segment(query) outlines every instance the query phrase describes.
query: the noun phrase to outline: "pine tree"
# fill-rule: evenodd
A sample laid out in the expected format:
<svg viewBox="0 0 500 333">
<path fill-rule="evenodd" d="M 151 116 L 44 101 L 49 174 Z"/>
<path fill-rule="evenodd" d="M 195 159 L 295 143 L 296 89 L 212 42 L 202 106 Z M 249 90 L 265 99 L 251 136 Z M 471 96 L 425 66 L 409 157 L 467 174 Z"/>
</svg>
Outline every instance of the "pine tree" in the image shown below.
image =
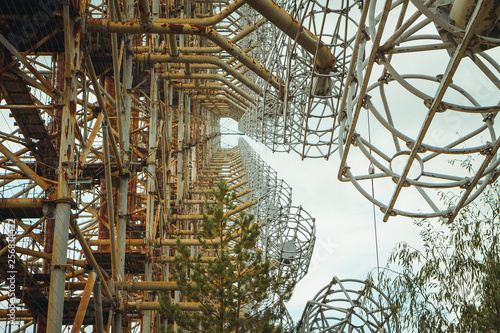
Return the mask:
<svg viewBox="0 0 500 333">
<path fill-rule="evenodd" d="M 190 249 L 178 240 L 176 247 L 176 254 L 172 271 L 172 275 L 184 300 L 201 303 L 200 311 L 190 312 L 181 311 L 179 305 L 171 302 L 170 294 L 163 294 L 160 299 L 161 314 L 189 332 L 215 332 L 220 333 L 231 332 L 279 332 L 279 328 L 274 327 L 272 323 L 275 318 L 270 310 L 258 311 L 262 304 L 277 285 L 278 281 L 273 281 L 268 260 L 263 260 L 262 253 L 256 246 L 259 235 L 259 224 L 253 222 L 253 216 L 242 212 L 238 217 L 230 218 L 229 213 L 235 206 L 236 193 L 229 193 L 227 184 L 221 180 L 213 192 L 216 204 L 206 205 L 200 232 L 197 238 L 200 242 L 200 251 L 192 258 Z M 203 256 L 213 257 L 207 263 Z"/>
</svg>

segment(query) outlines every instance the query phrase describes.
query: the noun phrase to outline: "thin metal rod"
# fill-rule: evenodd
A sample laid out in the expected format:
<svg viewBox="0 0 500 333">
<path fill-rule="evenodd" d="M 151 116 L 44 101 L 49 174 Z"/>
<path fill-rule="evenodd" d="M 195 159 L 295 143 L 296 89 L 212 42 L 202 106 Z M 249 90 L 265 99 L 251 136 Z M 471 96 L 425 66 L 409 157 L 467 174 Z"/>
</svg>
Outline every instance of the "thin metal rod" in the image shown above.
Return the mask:
<svg viewBox="0 0 500 333">
<path fill-rule="evenodd" d="M 72 328 L 71 333 L 78 333 L 80 330 L 84 321 L 86 312 L 90 299 L 96 278 L 96 274 L 93 270 L 89 275 L 82 295 L 80 301 L 77 311 L 76 316 L 74 320 Z"/>
<path fill-rule="evenodd" d="M 106 104 L 105 104 L 97 77 L 95 73 L 94 67 L 89 54 L 86 57 L 87 70 L 88 69 L 94 89 L 98 102 L 98 104 L 104 114 L 106 119 L 109 119 L 106 109 Z M 120 151 L 117 145 L 113 134 L 109 133 L 110 140 L 113 151 L 114 152 L 116 161 L 120 175 L 122 175 L 124 171 L 123 170 L 123 164 Z"/>
<path fill-rule="evenodd" d="M 479 0 L 467 26 L 464 36 L 450 60 L 444 74 L 431 105 L 425 121 L 413 146 L 405 167 L 403 171 L 389 203 L 385 212 L 383 219 L 385 223 L 391 215 L 397 199 L 400 193 L 410 171 L 411 166 L 419 151 L 419 149 L 435 115 L 441 107 L 441 101 L 446 93 L 448 86 L 452 83 L 453 76 L 458 67 L 469 44 L 469 42 L 474 35 L 474 31 L 480 20 L 477 19 L 484 11 L 487 6 L 485 6 L 486 1 Z M 480 177 L 482 176 L 482 172 L 486 167 L 484 162 L 473 182 L 466 190 L 457 206 L 460 207 L 465 201 Z M 458 213 L 457 208 L 449 218 L 449 222 L 453 221 Z M 498 141 L 494 146 L 498 150 Z M 485 162 L 490 160 L 488 157 Z"/>
<path fill-rule="evenodd" d="M 109 233 L 111 244 L 111 255 L 112 277 L 115 281 L 117 277 L 116 275 L 118 271 L 116 252 L 115 224 L 113 193 L 113 186 L 111 172 L 111 168 L 109 146 L 108 122 L 105 119 L 103 122 L 103 146 L 105 161 L 105 175 L 106 187 L 107 203 L 108 215 Z"/>
<path fill-rule="evenodd" d="M 74 219 L 71 219 L 70 224 L 72 231 L 76 236 L 81 246 L 86 258 L 87 258 L 88 264 L 90 264 L 98 274 L 100 279 L 103 283 L 104 287 L 104 293 L 109 302 L 113 304 L 114 302 L 113 297 L 109 288 L 105 282 L 106 280 L 105 273 L 98 264 L 96 260 L 93 255 L 93 253 L 84 237 L 84 236 L 81 230 Z"/>
</svg>

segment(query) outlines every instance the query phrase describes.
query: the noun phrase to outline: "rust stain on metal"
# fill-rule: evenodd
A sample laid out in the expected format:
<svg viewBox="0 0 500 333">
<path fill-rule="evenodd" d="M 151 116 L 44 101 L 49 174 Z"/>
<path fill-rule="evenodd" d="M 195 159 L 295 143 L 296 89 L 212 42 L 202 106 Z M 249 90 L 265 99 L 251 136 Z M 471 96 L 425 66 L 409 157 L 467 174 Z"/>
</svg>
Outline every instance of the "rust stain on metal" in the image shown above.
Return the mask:
<svg viewBox="0 0 500 333">
<path fill-rule="evenodd" d="M 76 105 L 75 101 L 71 101 L 70 104 L 69 111 L 70 109 L 70 117 L 75 118 L 76 116 Z"/>
<path fill-rule="evenodd" d="M 73 29 L 73 37 L 76 38 L 79 33 L 80 35 L 81 29 L 81 23 L 78 19 L 74 24 Z"/>
<path fill-rule="evenodd" d="M 213 29 L 211 29 L 203 25 L 195 24 L 191 24 L 192 27 L 197 29 L 202 33 L 206 33 L 207 31 L 208 30 L 210 34 L 212 33 Z"/>
<path fill-rule="evenodd" d="M 168 27 L 171 32 L 176 33 L 182 33 L 184 26 L 183 24 L 168 24 Z"/>
<path fill-rule="evenodd" d="M 65 138 L 68 138 L 69 132 L 69 120 L 68 118 L 67 123 L 65 127 L 64 132 Z"/>
</svg>

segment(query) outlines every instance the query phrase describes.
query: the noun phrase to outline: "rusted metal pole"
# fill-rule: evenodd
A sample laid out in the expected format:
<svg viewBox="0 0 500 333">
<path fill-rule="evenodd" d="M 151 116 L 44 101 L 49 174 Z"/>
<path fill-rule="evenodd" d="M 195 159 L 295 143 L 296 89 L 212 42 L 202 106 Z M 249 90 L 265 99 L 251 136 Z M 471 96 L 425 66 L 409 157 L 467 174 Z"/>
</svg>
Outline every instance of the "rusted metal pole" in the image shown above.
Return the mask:
<svg viewBox="0 0 500 333">
<path fill-rule="evenodd" d="M 176 239 L 151 239 L 148 243 L 157 247 L 162 246 L 174 246 L 178 243 Z M 147 244 L 144 239 L 126 239 L 126 244 L 130 246 L 141 247 Z M 109 245 L 110 243 L 109 239 L 100 239 L 96 240 L 90 240 L 89 242 L 90 246 L 96 246 Z M 199 246 L 200 242 L 195 239 L 180 239 L 180 243 L 189 246 Z"/>
<path fill-rule="evenodd" d="M 223 51 L 222 47 L 216 46 L 218 47 L 181 47 L 177 49 L 181 53 L 193 53 L 197 54 L 208 53 L 218 53 Z M 259 28 L 268 21 L 265 19 L 261 19 L 243 30 L 235 36 L 228 41 L 235 43 L 247 36 Z M 139 46 L 134 48 L 134 51 L 138 53 L 145 53 L 150 52 L 150 47 L 146 46 Z M 156 52 L 163 53 L 167 53 L 166 47 L 155 47 L 154 50 Z M 157 22 L 161 22 L 160 18 Z M 174 23 L 173 21 L 169 23 Z"/>
<path fill-rule="evenodd" d="M 32 320 L 30 321 L 24 325 L 13 331 L 10 333 L 15 333 L 26 332 L 26 329 L 30 327 L 30 326 L 34 324 L 34 321 Z"/>
<path fill-rule="evenodd" d="M 154 258 L 154 262 L 159 263 L 174 263 L 175 261 L 175 257 L 171 256 L 163 256 L 161 257 L 156 257 Z M 216 260 L 216 258 L 214 257 L 201 257 L 199 260 L 200 262 L 205 263 L 212 262 Z M 191 257 L 187 259 L 189 260 L 187 261 L 194 262 L 198 260 L 198 258 L 192 257 Z"/>
<path fill-rule="evenodd" d="M 65 38 L 65 75 L 66 81 L 63 96 L 63 108 L 58 173 L 58 183 L 56 199 L 54 240 L 51 266 L 50 287 L 47 320 L 47 333 L 62 333 L 62 322 L 64 309 L 65 283 L 68 239 L 71 216 L 71 207 L 73 203 L 69 181 L 72 175 L 72 168 L 74 160 L 77 94 L 78 81 L 77 74 L 81 64 L 81 52 L 80 48 L 81 38 L 81 24 L 79 16 L 72 17 L 69 2 L 64 2 L 63 15 Z"/>
<path fill-rule="evenodd" d="M 317 49 L 317 60 L 316 64 L 319 70 L 327 73 L 331 71 L 335 63 L 335 59 L 332 54 L 329 48 L 320 41 L 317 36 L 304 27 L 293 17 L 272 0 L 245 0 L 245 2 L 269 20 L 268 21 L 294 40 L 307 51 L 314 56 Z"/>
<path fill-rule="evenodd" d="M 71 219 L 70 224 L 72 228 L 72 232 L 75 234 L 89 263 L 94 269 L 98 274 L 100 279 L 104 285 L 104 293 L 109 302 L 112 303 L 114 302 L 111 292 L 109 288 L 105 282 L 106 280 L 104 274 L 106 273 L 102 271 L 94 257 L 92 252 L 89 246 L 85 240 L 83 234 L 81 230 L 74 219 Z"/>
<path fill-rule="evenodd" d="M 250 104 L 247 100 L 244 100 L 239 96 L 227 87 L 223 85 L 219 84 L 205 84 L 201 85 L 197 84 L 176 84 L 173 86 L 177 89 L 194 90 L 208 90 L 219 91 L 224 92 L 236 99 L 239 103 L 240 102 L 249 108 Z M 249 100 L 253 102 L 253 99 Z"/>
<path fill-rule="evenodd" d="M 177 282 L 171 281 L 158 281 L 140 282 L 136 282 L 132 280 L 127 281 L 129 282 L 120 283 L 116 283 L 116 287 L 128 291 L 146 291 L 144 290 L 153 291 L 165 291 L 178 290 L 178 286 Z"/>
<path fill-rule="evenodd" d="M 147 192 L 146 215 L 146 232 L 145 236 L 146 240 L 153 239 L 156 232 L 154 227 L 155 207 L 156 207 L 155 202 L 156 201 L 154 193 L 156 192 L 156 165 L 157 139 L 158 117 L 158 106 L 159 102 L 158 95 L 158 80 L 157 69 L 158 65 L 155 65 L 151 71 L 150 105 L 149 130 L 149 153 L 147 159 Z M 145 333 L 149 333 L 151 329 L 152 318 L 151 313 L 148 313 L 143 315 L 143 324 L 142 331 Z M 145 281 L 151 281 L 153 277 L 153 266 L 151 262 L 145 262 Z M 150 297 L 150 293 L 146 292 L 144 294 L 144 298 L 147 302 Z M 152 256 L 152 248 L 150 253 Z"/>
<path fill-rule="evenodd" d="M 96 273 L 92 271 L 89 275 L 82 295 L 80 301 L 77 311 L 76 316 L 74 320 L 72 328 L 71 333 L 78 333 L 80 330 L 84 320 L 86 312 L 94 286 L 94 284 L 96 277 Z"/>
<path fill-rule="evenodd" d="M 221 103 L 229 105 L 232 110 L 236 112 L 235 118 L 238 120 L 246 111 L 245 106 L 241 105 L 240 106 L 236 100 L 236 102 L 232 100 L 226 96 L 220 96 L 196 95 L 197 96 L 193 96 L 193 100 L 210 101 L 208 102 L 217 103 Z"/>
<path fill-rule="evenodd" d="M 102 93 L 94 68 L 93 64 L 89 55 L 87 55 L 86 58 L 87 69 L 88 69 L 94 89 L 95 94 L 98 101 L 98 104 L 105 117 L 108 121 L 109 118 L 106 111 L 106 105 L 103 98 Z M 120 174 L 123 174 L 123 166 L 121 153 L 117 145 L 113 134 L 110 131 L 109 135 L 112 148 L 115 155 L 116 162 L 119 170 Z"/>
<path fill-rule="evenodd" d="M 142 26 L 145 30 L 149 29 L 153 22 L 153 18 L 150 6 L 149 0 L 137 0 L 137 5 L 139 17 L 139 21 Z"/>
<path fill-rule="evenodd" d="M 218 13 L 208 18 L 197 19 L 195 18 L 180 18 L 160 19 L 156 19 L 155 22 L 162 23 L 185 24 L 199 24 L 209 26 L 216 24 L 220 22 L 238 9 L 245 4 L 245 0 L 235 0 L 232 4 L 228 5 L 225 9 Z"/>
<path fill-rule="evenodd" d="M 148 241 L 141 239 L 127 239 L 126 242 L 129 246 L 135 246 L 139 247 L 142 246 L 153 245 L 157 247 L 166 246 L 175 246 L 178 240 L 182 244 L 188 246 L 200 246 L 201 242 L 197 239 L 152 239 Z M 93 240 L 89 241 L 91 246 L 106 245 L 110 244 L 108 239 L 100 239 L 98 240 Z M 206 243 L 212 246 L 219 244 L 221 242 L 221 238 L 214 238 L 212 239 L 205 239 Z M 237 237 L 241 235 L 240 231 L 232 234 L 232 237 Z M 239 211 L 235 210 L 230 214 L 225 217 L 229 217 Z"/>
<path fill-rule="evenodd" d="M 128 218 L 128 198 L 129 184 L 131 173 L 129 168 L 131 156 L 130 148 L 132 100 L 131 94 L 132 84 L 132 71 L 133 65 L 132 52 L 128 49 L 134 39 L 130 36 L 122 36 L 124 41 L 122 71 L 123 71 L 123 80 L 122 85 L 123 89 L 121 107 L 117 109 L 118 121 L 121 125 L 122 132 L 120 145 L 124 171 L 121 175 L 119 180 L 117 206 L 118 213 L 117 222 L 117 254 L 117 281 L 123 282 L 126 277 L 125 272 L 125 263 L 126 249 L 125 242 Z M 123 2 L 125 11 L 123 15 L 126 20 L 133 18 L 134 0 L 127 0 Z M 122 332 L 123 313 L 117 312 L 115 318 L 112 329 L 116 332 Z M 120 299 L 127 296 L 118 291 L 117 297 Z M 102 321 L 102 313 L 100 318 L 96 317 L 96 321 Z M 100 306 L 102 310 L 102 301 L 99 300 Z M 103 282 L 107 288 L 105 281 Z"/>
<path fill-rule="evenodd" d="M 177 43 L 177 39 L 175 34 L 169 34 L 168 37 L 169 44 L 170 54 L 172 57 L 178 57 L 179 55 L 179 53 Z"/>
<path fill-rule="evenodd" d="M 119 142 L 122 143 L 123 141 L 123 136 L 122 119 L 118 113 L 122 110 L 122 92 L 120 78 L 120 67 L 121 67 L 118 49 L 118 37 L 116 33 L 111 33 L 111 39 L 113 66 L 113 80 L 115 96 L 114 95 L 115 103 L 115 109 L 117 113 L 118 118 L 116 123 L 118 132 Z M 117 11 L 119 8 L 114 0 L 109 2 L 110 17 L 112 21 L 115 21 L 117 17 Z"/>
<path fill-rule="evenodd" d="M 104 333 L 103 312 L 102 302 L 101 287 L 101 282 L 100 278 L 97 278 L 94 284 L 94 308 L 96 324 L 96 333 Z"/>
<path fill-rule="evenodd" d="M 232 89 L 250 102 L 254 104 L 256 103 L 253 97 L 242 89 L 234 84 L 222 75 L 220 74 L 188 74 L 190 75 L 179 73 L 161 73 L 160 77 L 167 80 L 185 79 L 202 80 L 213 80 L 222 82 L 225 85 Z"/>
<path fill-rule="evenodd" d="M 117 275 L 118 270 L 116 254 L 115 222 L 113 192 L 113 188 L 111 172 L 111 164 L 110 162 L 108 126 L 109 126 L 107 119 L 103 121 L 103 147 L 105 159 L 105 169 L 106 191 L 108 214 L 109 233 L 111 249 L 111 258 L 112 274 L 113 280 L 117 281 Z"/>
</svg>

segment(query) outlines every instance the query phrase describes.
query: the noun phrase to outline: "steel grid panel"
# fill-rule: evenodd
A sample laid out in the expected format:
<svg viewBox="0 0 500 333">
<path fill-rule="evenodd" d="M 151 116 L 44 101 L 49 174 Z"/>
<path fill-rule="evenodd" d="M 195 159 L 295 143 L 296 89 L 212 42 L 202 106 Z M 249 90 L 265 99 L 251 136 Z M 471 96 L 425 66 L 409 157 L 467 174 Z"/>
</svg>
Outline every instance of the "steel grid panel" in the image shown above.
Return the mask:
<svg viewBox="0 0 500 333">
<path fill-rule="evenodd" d="M 306 275 L 309 267 L 315 242 L 315 219 L 310 216 L 301 206 L 297 207 L 292 206 L 289 215 L 281 215 L 279 219 L 270 220 L 268 223 L 266 244 L 267 252 L 267 257 L 276 269 L 274 271 L 278 279 L 286 278 L 293 286 Z M 286 282 L 279 291 L 286 291 Z"/>
<path fill-rule="evenodd" d="M 392 3 L 373 2 L 367 10 L 367 29 L 361 33 L 351 82 L 358 82 L 347 87 L 343 100 L 346 112 L 341 121 L 340 135 L 343 139 L 339 152 L 342 161 L 338 176 L 344 181 L 350 181 L 369 200 L 380 207 L 385 214 L 384 220 L 394 215 L 417 217 L 440 217 L 445 221 L 451 222 L 461 208 L 474 200 L 497 177 L 499 169 L 498 149 L 500 144 L 497 136 L 498 128 L 495 119 L 498 111 L 500 66 L 498 61 L 500 40 L 494 27 L 485 28 L 487 17 L 482 13 L 467 26 L 458 27 L 452 23 L 460 18 L 449 1 L 434 3 L 427 8 L 421 0 L 411 0 Z"/>
<path fill-rule="evenodd" d="M 337 128 L 338 102 L 344 88 L 343 84 L 351 58 L 353 44 L 357 28 L 356 15 L 351 15 L 352 11 L 357 12 L 358 1 L 342 3 L 327 1 L 302 1 L 294 14 L 302 25 L 316 35 L 323 44 L 329 48 L 335 59 L 333 66 L 329 71 L 320 71 L 316 65 L 317 55 L 309 53 L 295 43 L 293 39 L 289 38 L 284 41 L 287 53 L 286 70 L 287 85 L 284 104 L 286 122 L 292 149 L 304 158 L 327 158 L 337 150 L 338 142 Z"/>
<path fill-rule="evenodd" d="M 303 333 L 322 332 L 361 332 L 365 333 L 369 332 L 378 333 L 383 332 L 387 333 L 394 332 L 399 332 L 399 326 L 396 318 L 391 315 L 391 306 L 388 298 L 369 281 L 365 281 L 350 279 L 341 280 L 335 276 L 330 283 L 319 291 L 315 297 L 307 303 L 302 316 L 299 332 Z"/>
<path fill-rule="evenodd" d="M 244 167 L 251 189 L 251 199 L 258 199 L 258 204 L 253 206 L 251 211 L 262 226 L 258 246 L 265 252 L 265 258 L 269 259 L 274 268 L 273 273 L 280 282 L 280 286 L 268 301 L 273 302 L 280 299 L 301 279 L 307 274 L 315 241 L 315 220 L 301 207 L 291 207 L 291 188 L 282 180 L 277 177 L 277 173 L 261 159 L 259 155 L 251 149 L 249 145 L 244 139 L 239 139 L 239 145 L 240 153 Z"/>
<path fill-rule="evenodd" d="M 255 96 L 258 103 L 250 107 L 239 122 L 239 130 L 255 140 L 264 144 L 274 152 L 286 152 L 290 151 L 290 135 L 286 133 L 286 125 L 284 115 L 284 96 L 267 82 L 258 78 L 258 85 L 262 87 L 263 92 L 261 96 Z M 274 43 L 272 48 L 268 51 L 268 59 L 266 66 L 271 72 L 278 77 L 286 77 L 286 72 L 285 68 L 286 62 L 286 52 L 283 41 L 287 38 L 282 32 L 276 32 L 277 37 L 273 39 Z"/>
</svg>

